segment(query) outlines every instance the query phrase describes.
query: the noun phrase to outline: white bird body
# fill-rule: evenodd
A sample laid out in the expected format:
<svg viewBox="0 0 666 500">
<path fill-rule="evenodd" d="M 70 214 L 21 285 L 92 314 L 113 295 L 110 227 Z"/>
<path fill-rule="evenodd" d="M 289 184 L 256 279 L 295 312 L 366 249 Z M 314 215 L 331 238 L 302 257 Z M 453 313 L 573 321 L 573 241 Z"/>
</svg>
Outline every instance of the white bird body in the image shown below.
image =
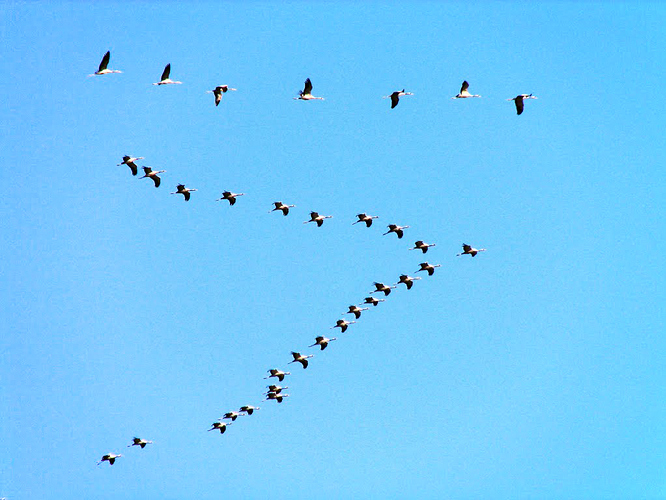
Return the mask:
<svg viewBox="0 0 666 500">
<path fill-rule="evenodd" d="M 169 78 L 170 74 L 170 63 L 165 66 L 161 78 L 159 82 L 153 83 L 153 85 L 159 85 L 178 84 L 182 84 L 182 82 L 178 81 L 174 81 Z"/>
<path fill-rule="evenodd" d="M 315 355 L 302 355 L 301 353 L 292 351 L 291 353 L 294 359 L 288 363 L 300 362 L 302 365 L 305 370 L 308 366 L 308 362 L 307 359 L 312 357 Z"/>
<path fill-rule="evenodd" d="M 330 342 L 337 340 L 337 338 L 327 338 L 323 336 L 319 336 L 315 338 L 315 343 L 309 346 L 309 347 L 313 347 L 319 345 L 322 351 L 327 347 Z"/>
<path fill-rule="evenodd" d="M 301 91 L 299 91 L 299 96 L 292 99 L 299 100 L 324 100 L 324 97 L 316 97 L 311 94 L 313 87 L 310 78 L 307 78 L 304 85 L 304 89 Z"/>
<path fill-rule="evenodd" d="M 411 226 L 405 225 L 407 226 L 400 226 L 395 224 L 391 224 L 387 226 L 390 230 L 383 234 L 386 235 L 390 233 L 395 233 L 398 237 L 400 240 L 403 236 L 403 230 L 410 227 Z"/>
<path fill-rule="evenodd" d="M 189 201 L 191 195 L 190 194 L 190 193 L 198 190 L 194 188 L 186 188 L 184 184 L 181 184 L 177 185 L 177 191 L 169 194 L 183 194 L 184 196 L 185 201 Z"/>
<path fill-rule="evenodd" d="M 152 179 L 154 183 L 156 188 L 160 187 L 161 179 L 158 175 L 158 174 L 167 172 L 165 171 L 167 170 L 152 171 L 151 167 L 143 167 L 143 169 L 145 173 L 145 175 L 139 178 L 148 178 Z"/>
<path fill-rule="evenodd" d="M 469 84 L 466 80 L 462 84 L 460 92 L 455 96 L 451 98 L 453 99 L 466 98 L 479 98 L 482 96 L 478 95 L 472 95 L 468 90 Z"/>
<path fill-rule="evenodd" d="M 102 459 L 96 464 L 99 465 L 105 461 L 108 461 L 110 465 L 114 464 L 116 459 L 123 456 L 122 454 L 118 454 L 108 453 L 110 454 L 103 455 Z"/>
<path fill-rule="evenodd" d="M 463 244 L 462 246 L 463 250 L 464 251 L 456 255 L 459 256 L 468 254 L 474 257 L 476 256 L 478 252 L 486 251 L 486 249 L 485 248 L 477 249 L 467 244 Z"/>
<path fill-rule="evenodd" d="M 276 377 L 281 382 L 283 381 L 286 375 L 290 375 L 290 372 L 284 372 L 280 370 L 276 369 L 271 369 L 267 371 L 271 374 L 269 376 L 264 378 L 264 379 L 268 379 L 272 377 Z"/>
<path fill-rule="evenodd" d="M 94 74 L 88 75 L 89 77 L 93 76 L 97 76 L 115 73 L 123 73 L 119 70 L 113 70 L 107 69 L 108 64 L 110 59 L 110 51 L 107 51 L 100 63 L 98 69 Z"/>
<path fill-rule="evenodd" d="M 524 109 L 524 100 L 527 99 L 537 99 L 537 97 L 532 95 L 533 94 L 521 94 L 513 98 L 507 99 L 507 101 L 509 101 L 513 100 L 515 103 L 517 114 L 518 115 L 522 114 L 522 113 Z"/>
<path fill-rule="evenodd" d="M 233 193 L 229 191 L 224 191 L 222 197 L 222 198 L 215 200 L 217 201 L 228 200 L 231 206 L 233 206 L 236 202 L 236 198 L 240 196 L 244 196 L 244 193 Z"/>
<path fill-rule="evenodd" d="M 116 165 L 119 166 L 125 164 L 131 169 L 132 175 L 136 176 L 138 172 L 138 168 L 135 162 L 141 159 L 145 159 L 142 157 L 132 157 L 128 155 L 124 155 L 126 156 L 123 156 L 123 161 L 119 164 Z"/>
<path fill-rule="evenodd" d="M 391 100 L 391 109 L 395 108 L 397 106 L 399 102 L 399 98 L 402 96 L 410 95 L 414 95 L 413 93 L 409 92 L 405 92 L 405 89 L 402 89 L 402 91 L 396 91 L 391 94 L 392 95 L 387 96 L 383 96 L 383 98 L 390 98 Z"/>
<path fill-rule="evenodd" d="M 367 227 L 371 227 L 373 219 L 376 219 L 380 217 L 376 216 L 370 216 L 364 213 L 359 213 L 361 214 L 357 214 L 357 216 L 358 220 L 353 223 L 352 224 L 352 225 L 356 224 L 360 222 L 364 222 L 365 223 Z"/>
<path fill-rule="evenodd" d="M 317 226 L 321 227 L 325 219 L 328 219 L 334 217 L 330 215 L 321 215 L 317 212 L 312 211 L 310 215 L 311 215 L 311 219 L 303 223 L 306 224 L 310 222 L 316 222 Z"/>
<path fill-rule="evenodd" d="M 340 328 L 342 333 L 344 333 L 347 329 L 349 325 L 356 323 L 357 322 L 353 321 L 350 322 L 343 319 L 338 319 L 335 326 L 331 327 L 331 329 L 338 328 Z"/>
<path fill-rule="evenodd" d="M 228 85 L 219 85 L 214 89 L 210 91 L 205 91 L 208 93 L 213 93 L 215 98 L 215 105 L 218 106 L 221 101 L 222 97 L 222 95 L 228 91 L 236 91 L 237 89 L 229 87 Z"/>
<path fill-rule="evenodd" d="M 427 272 L 430 277 L 434 274 L 435 268 L 441 267 L 440 263 L 436 265 L 429 264 L 428 262 L 424 262 L 419 264 L 420 265 L 420 269 L 415 272 L 425 271 Z"/>
<path fill-rule="evenodd" d="M 270 211 L 269 213 L 280 210 L 284 214 L 282 215 L 286 216 L 289 214 L 289 209 L 295 207 L 295 205 L 286 205 L 280 201 L 273 203 L 275 208 Z"/>
<path fill-rule="evenodd" d="M 154 442 L 152 441 L 148 441 L 144 439 L 136 437 L 133 438 L 133 442 L 130 446 L 129 444 L 128 447 L 136 446 L 140 446 L 143 450 L 147 444 L 151 444 Z"/>
</svg>

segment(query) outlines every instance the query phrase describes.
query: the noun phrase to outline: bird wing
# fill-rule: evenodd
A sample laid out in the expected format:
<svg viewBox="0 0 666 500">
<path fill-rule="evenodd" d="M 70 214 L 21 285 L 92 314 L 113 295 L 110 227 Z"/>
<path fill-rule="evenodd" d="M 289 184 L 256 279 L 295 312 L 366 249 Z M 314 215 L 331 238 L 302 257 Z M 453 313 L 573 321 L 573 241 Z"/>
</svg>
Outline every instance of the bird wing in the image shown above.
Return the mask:
<svg viewBox="0 0 666 500">
<path fill-rule="evenodd" d="M 144 165 L 143 169 L 145 174 L 148 175 L 152 172 L 152 169 L 149 167 L 145 167 Z"/>
<path fill-rule="evenodd" d="M 319 216 L 318 212 L 311 212 L 311 219 L 313 220 L 319 217 Z"/>
<path fill-rule="evenodd" d="M 284 216 L 287 216 L 289 213 L 289 207 L 285 206 L 281 208 L 282 211 Z"/>
<path fill-rule="evenodd" d="M 155 175 L 151 176 L 151 177 L 153 180 L 156 188 L 160 187 L 161 179 L 159 176 Z"/>
<path fill-rule="evenodd" d="M 220 91 L 216 88 L 214 91 L 215 101 L 215 105 L 218 106 L 221 101 L 222 97 L 222 92 Z"/>
<path fill-rule="evenodd" d="M 100 72 L 106 69 L 107 69 L 108 64 L 110 59 L 110 51 L 107 51 L 102 60 L 100 63 L 99 67 L 98 72 Z"/>
<path fill-rule="evenodd" d="M 427 268 L 428 275 L 431 276 L 433 275 L 435 270 L 434 267 L 429 267 L 431 268 Z"/>
<path fill-rule="evenodd" d="M 189 201 L 191 196 L 189 191 L 183 191 L 183 196 L 184 194 L 185 201 Z"/>
<path fill-rule="evenodd" d="M 133 162 L 129 161 L 131 162 L 127 162 L 127 164 L 131 170 L 132 171 L 132 175 L 136 176 L 138 172 L 138 170 L 137 165 Z"/>
<path fill-rule="evenodd" d="M 522 114 L 522 113 L 524 109 L 524 105 L 523 96 L 519 96 L 515 98 L 515 102 L 517 113 L 518 115 Z"/>
<path fill-rule="evenodd" d="M 401 239 L 403 237 L 403 233 L 404 234 L 402 229 L 398 229 L 395 231 L 399 239 Z"/>
<path fill-rule="evenodd" d="M 161 77 L 161 81 L 163 81 L 169 78 L 170 74 L 170 63 L 165 66 L 165 67 Z"/>
<path fill-rule="evenodd" d="M 318 227 L 321 227 L 323 225 L 323 221 L 324 220 L 320 219 L 316 221 Z"/>
<path fill-rule="evenodd" d="M 296 352 L 292 351 L 291 353 L 293 357 L 295 360 L 301 357 L 301 354 L 298 352 Z"/>
<path fill-rule="evenodd" d="M 114 457 L 110 458 L 108 458 L 109 463 L 112 465 L 114 464 L 116 458 Z"/>
<path fill-rule="evenodd" d="M 308 366 L 308 361 L 307 359 L 303 359 L 300 361 L 303 366 L 303 367 L 305 370 Z"/>
<path fill-rule="evenodd" d="M 390 97 L 391 97 L 391 109 L 395 108 L 398 104 L 399 100 L 399 94 L 398 92 L 394 92 Z"/>
<path fill-rule="evenodd" d="M 230 205 L 234 205 L 236 202 L 236 198 L 232 196 L 228 198 L 228 199 L 230 203 Z"/>
<path fill-rule="evenodd" d="M 310 94 L 312 90 L 313 87 L 310 79 L 308 77 L 305 82 L 303 94 Z"/>
<path fill-rule="evenodd" d="M 370 218 L 366 219 L 365 222 L 367 227 L 371 227 L 373 220 Z"/>
<path fill-rule="evenodd" d="M 469 252 L 472 248 L 471 246 L 467 244 L 463 244 L 463 251 L 465 252 Z"/>
<path fill-rule="evenodd" d="M 463 81 L 462 86 L 460 92 L 461 94 L 467 90 L 469 86 L 469 83 L 467 81 Z"/>
</svg>

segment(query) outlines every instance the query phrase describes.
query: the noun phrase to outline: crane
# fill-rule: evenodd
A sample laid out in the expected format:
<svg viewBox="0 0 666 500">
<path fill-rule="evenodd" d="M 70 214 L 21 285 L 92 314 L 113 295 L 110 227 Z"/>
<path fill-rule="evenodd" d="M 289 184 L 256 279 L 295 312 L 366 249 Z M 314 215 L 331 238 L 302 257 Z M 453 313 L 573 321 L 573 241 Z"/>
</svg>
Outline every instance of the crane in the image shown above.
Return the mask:
<svg viewBox="0 0 666 500">
<path fill-rule="evenodd" d="M 324 100 L 324 97 L 316 97 L 311 94 L 313 87 L 310 78 L 307 78 L 304 85 L 304 89 L 301 91 L 299 91 L 299 96 L 294 98 L 296 100 Z"/>
<path fill-rule="evenodd" d="M 106 69 L 109 63 L 110 57 L 110 51 L 107 51 L 103 57 L 101 61 L 97 71 L 88 77 L 99 75 L 104 75 L 114 73 L 123 73 L 119 70 L 114 70 Z"/>
<path fill-rule="evenodd" d="M 138 168 L 136 164 L 135 163 L 137 160 L 144 159 L 143 157 L 132 157 L 128 155 L 124 155 L 123 157 L 123 161 L 119 164 L 116 165 L 119 166 L 125 164 L 131 169 L 132 175 L 136 176 L 138 172 Z"/>
<path fill-rule="evenodd" d="M 309 346 L 309 347 L 313 347 L 317 345 L 319 345 L 322 351 L 326 348 L 331 341 L 334 341 L 338 339 L 336 338 L 327 338 L 323 336 L 317 336 L 315 339 L 315 343 Z"/>
<path fill-rule="evenodd" d="M 286 216 L 289 214 L 289 209 L 295 207 L 295 205 L 286 205 L 280 201 L 278 201 L 273 203 L 275 208 L 270 211 L 269 213 L 279 210 L 282 211 L 283 215 Z"/>
<path fill-rule="evenodd" d="M 153 85 L 157 85 L 178 84 L 182 84 L 182 82 L 178 81 L 174 81 L 169 78 L 170 74 L 170 70 L 171 68 L 170 63 L 165 66 L 161 78 L 159 82 L 153 83 Z"/>
<path fill-rule="evenodd" d="M 403 230 L 410 227 L 411 226 L 400 226 L 395 224 L 391 224 L 387 226 L 390 230 L 383 234 L 386 235 L 390 233 L 395 233 L 398 237 L 400 240 L 403 236 Z"/>
<path fill-rule="evenodd" d="M 390 98 L 391 100 L 391 109 L 395 108 L 398 105 L 400 96 L 413 95 L 415 95 L 413 93 L 409 92 L 405 92 L 405 88 L 400 91 L 396 91 L 391 94 L 392 95 L 387 96 L 383 96 L 383 98 Z"/>
<path fill-rule="evenodd" d="M 463 81 L 460 92 L 455 96 L 451 98 L 453 99 L 466 98 L 478 98 L 482 96 L 478 95 L 473 95 L 468 91 L 469 85 L 468 81 Z"/>
<path fill-rule="evenodd" d="M 136 437 L 133 438 L 133 442 L 130 446 L 129 444 L 128 447 L 139 446 L 143 449 L 148 444 L 152 444 L 153 442 L 152 441 L 148 441 L 144 439 Z"/>
<path fill-rule="evenodd" d="M 426 271 L 430 277 L 431 276 L 435 273 L 435 268 L 441 267 L 440 263 L 436 265 L 429 264 L 428 262 L 424 262 L 419 264 L 420 265 L 420 269 L 415 272 Z"/>
<path fill-rule="evenodd" d="M 177 187 L 177 191 L 169 194 L 183 194 L 184 196 L 185 201 L 189 201 L 190 199 L 190 193 L 196 191 L 197 191 L 197 189 L 191 188 L 186 188 L 184 184 L 178 184 Z"/>
<path fill-rule="evenodd" d="M 116 459 L 123 456 L 122 454 L 118 454 L 108 453 L 110 454 L 105 454 L 97 464 L 98 465 L 99 465 L 105 461 L 108 461 L 110 465 L 114 464 Z"/>
<path fill-rule="evenodd" d="M 527 99 L 537 99 L 537 97 L 532 95 L 533 94 L 519 94 L 519 95 L 513 98 L 507 99 L 509 101 L 513 100 L 515 103 L 517 114 L 517 115 L 521 115 L 523 113 L 524 107 L 524 100 Z"/>
<path fill-rule="evenodd" d="M 285 376 L 290 374 L 290 372 L 284 372 L 280 370 L 276 369 L 271 369 L 267 371 L 271 374 L 269 376 L 264 378 L 264 379 L 268 379 L 272 377 L 276 377 L 281 382 L 283 381 Z"/>
<path fill-rule="evenodd" d="M 356 224 L 360 222 L 364 222 L 365 223 L 367 227 L 371 227 L 373 219 L 376 219 L 380 217 L 376 216 L 370 216 L 364 213 L 359 213 L 361 214 L 357 214 L 357 216 L 358 220 L 353 223 L 352 224 L 352 225 Z"/>
<path fill-rule="evenodd" d="M 310 358 L 314 356 L 315 355 L 302 355 L 301 353 L 292 351 L 291 353 L 294 359 L 288 363 L 291 363 L 298 362 L 302 364 L 304 370 L 308 367 L 308 358 Z"/>
<path fill-rule="evenodd" d="M 231 206 L 233 206 L 236 202 L 236 198 L 245 194 L 243 193 L 233 193 L 229 191 L 224 191 L 222 195 L 222 198 L 215 200 L 217 201 L 228 200 Z"/>
<path fill-rule="evenodd" d="M 335 326 L 331 327 L 331 329 L 336 328 L 340 328 L 342 333 L 344 333 L 347 329 L 349 325 L 356 323 L 357 322 L 353 321 L 349 322 L 343 319 L 338 319 Z"/>
<path fill-rule="evenodd" d="M 415 242 L 415 246 L 413 248 L 408 249 L 412 250 L 416 249 L 421 250 L 424 254 L 427 253 L 429 247 L 433 247 L 437 245 L 435 244 L 428 244 L 421 240 L 419 240 Z"/>
<path fill-rule="evenodd" d="M 360 318 L 362 310 L 363 311 L 368 310 L 368 308 L 361 308 L 356 305 L 350 305 L 348 311 L 344 314 L 354 314 L 355 318 L 358 319 Z"/>
<path fill-rule="evenodd" d="M 229 87 L 228 85 L 217 85 L 213 90 L 207 91 L 205 92 L 210 93 L 214 93 L 215 105 L 218 106 L 221 101 L 222 97 L 222 95 L 228 91 L 236 91 L 237 89 Z"/>
<path fill-rule="evenodd" d="M 328 219 L 334 217 L 330 215 L 323 216 L 321 215 L 317 212 L 312 211 L 310 214 L 311 218 L 310 220 L 304 222 L 304 224 L 306 224 L 310 222 L 316 222 L 317 226 L 321 227 L 325 219 Z"/>
<path fill-rule="evenodd" d="M 459 256 L 468 254 L 474 257 L 476 256 L 478 252 L 486 251 L 487 250 L 483 248 L 479 249 L 473 248 L 472 246 L 463 243 L 462 248 L 463 248 L 463 252 L 456 255 Z"/>
<path fill-rule="evenodd" d="M 158 174 L 167 172 L 165 171 L 167 170 L 154 171 L 149 167 L 143 167 L 145 174 L 145 175 L 139 178 L 148 178 L 152 179 L 154 183 L 156 188 L 160 187 L 161 179 L 158 175 Z"/>
<path fill-rule="evenodd" d="M 414 281 L 422 279 L 419 277 L 411 277 L 405 274 L 401 275 L 397 284 L 401 283 L 405 284 L 408 290 L 412 288 L 413 284 Z"/>
<path fill-rule="evenodd" d="M 376 288 L 376 290 L 370 292 L 371 294 L 375 293 L 382 292 L 387 296 L 391 293 L 391 289 L 397 288 L 396 287 L 396 285 L 388 286 L 380 282 L 375 282 L 373 283 Z"/>
</svg>

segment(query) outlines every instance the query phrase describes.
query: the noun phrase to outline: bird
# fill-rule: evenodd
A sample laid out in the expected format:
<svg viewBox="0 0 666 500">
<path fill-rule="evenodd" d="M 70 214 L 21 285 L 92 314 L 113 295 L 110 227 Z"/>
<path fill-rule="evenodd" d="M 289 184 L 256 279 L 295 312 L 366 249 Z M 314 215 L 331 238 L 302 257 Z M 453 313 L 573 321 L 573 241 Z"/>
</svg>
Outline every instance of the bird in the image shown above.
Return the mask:
<svg viewBox="0 0 666 500">
<path fill-rule="evenodd" d="M 194 191 L 197 191 L 197 189 L 191 188 L 187 188 L 182 184 L 178 184 L 177 187 L 177 191 L 169 194 L 183 194 L 184 196 L 185 201 L 189 201 L 190 197 L 190 193 Z"/>
<path fill-rule="evenodd" d="M 117 457 L 118 458 L 124 456 L 120 454 L 114 454 L 110 453 L 110 454 L 103 455 L 102 459 L 96 464 L 99 465 L 105 461 L 108 461 L 110 465 L 113 465 Z"/>
<path fill-rule="evenodd" d="M 147 444 L 151 444 L 154 442 L 142 439 L 142 438 L 135 437 L 133 438 L 133 442 L 130 446 L 129 444 L 128 447 L 139 446 L 143 449 Z"/>
<path fill-rule="evenodd" d="M 281 382 L 283 381 L 285 376 L 290 374 L 290 372 L 284 372 L 280 370 L 276 369 L 271 369 L 267 371 L 271 374 L 269 376 L 264 378 L 264 379 L 268 379 L 272 377 L 276 377 Z"/>
<path fill-rule="evenodd" d="M 421 240 L 419 240 L 414 243 L 415 245 L 414 247 L 409 249 L 410 250 L 418 249 L 423 251 L 424 255 L 428 250 L 429 247 L 433 247 L 437 245 L 435 244 L 430 244 L 426 243 Z"/>
<path fill-rule="evenodd" d="M 123 157 L 123 161 L 119 164 L 116 165 L 119 166 L 125 164 L 131 169 L 132 175 L 136 176 L 138 172 L 138 168 L 136 164 L 135 163 L 137 160 L 144 159 L 143 157 L 132 157 L 128 155 L 124 155 Z"/>
<path fill-rule="evenodd" d="M 324 221 L 324 219 L 328 219 L 334 217 L 330 215 L 323 216 L 321 215 L 317 212 L 312 211 L 310 214 L 311 218 L 310 220 L 304 222 L 304 224 L 306 224 L 310 222 L 316 222 L 317 226 L 321 227 Z"/>
<path fill-rule="evenodd" d="M 214 422 L 211 428 L 207 431 L 219 430 L 222 435 L 226 430 L 228 425 L 232 425 L 231 423 L 219 422 Z"/>
<path fill-rule="evenodd" d="M 410 95 L 414 94 L 410 92 L 405 92 L 405 89 L 402 89 L 402 91 L 396 91 L 391 94 L 392 95 L 387 96 L 383 96 L 383 98 L 390 98 L 391 100 L 391 109 L 395 108 L 398 105 L 400 96 Z"/>
<path fill-rule="evenodd" d="M 311 93 L 313 87 L 310 78 L 307 78 L 304 85 L 304 89 L 301 91 L 299 91 L 299 96 L 293 98 L 296 100 L 315 100 L 313 99 L 321 100 L 325 99 L 322 97 L 314 97 Z"/>
<path fill-rule="evenodd" d="M 370 296 L 364 299 L 364 304 L 372 304 L 373 306 L 377 306 L 379 302 L 383 302 L 386 300 L 384 299 L 378 299 L 374 297 Z"/>
<path fill-rule="evenodd" d="M 228 91 L 236 91 L 237 89 L 229 87 L 228 85 L 220 85 L 215 87 L 215 89 L 208 91 L 205 92 L 210 93 L 214 93 L 215 105 L 218 106 L 221 101 L 223 93 L 225 93 Z"/>
<path fill-rule="evenodd" d="M 395 284 L 404 283 L 406 286 L 408 290 L 412 288 L 413 284 L 414 281 L 422 279 L 419 277 L 411 277 L 404 274 L 400 276 L 398 283 Z"/>
<path fill-rule="evenodd" d="M 315 347 L 313 346 L 319 345 L 322 351 L 326 348 L 331 341 L 337 340 L 337 338 L 327 338 L 323 336 L 317 336 L 315 339 L 315 343 L 309 346 L 310 347 Z"/>
<path fill-rule="evenodd" d="M 288 363 L 300 362 L 302 365 L 305 370 L 308 366 L 308 362 L 307 359 L 312 357 L 315 355 L 302 355 L 301 353 L 292 351 L 291 353 L 294 359 Z"/>
<path fill-rule="evenodd" d="M 431 276 L 434 274 L 435 268 L 440 267 L 442 266 L 440 264 L 434 265 L 428 263 L 428 262 L 424 262 L 419 264 L 420 265 L 420 269 L 415 272 L 426 271 L 427 271 L 428 275 Z"/>
<path fill-rule="evenodd" d="M 233 421 L 234 421 L 238 418 L 239 414 L 239 413 L 232 411 L 225 413 L 222 419 L 230 419 Z"/>
<path fill-rule="evenodd" d="M 483 248 L 479 249 L 473 248 L 472 246 L 463 243 L 462 248 L 463 248 L 463 252 L 456 255 L 459 256 L 468 254 L 474 257 L 475 257 L 478 252 L 486 251 L 487 250 Z"/>
<path fill-rule="evenodd" d="M 365 223 L 367 227 L 371 227 L 373 219 L 376 219 L 380 217 L 376 216 L 370 216 L 364 213 L 359 213 L 361 214 L 357 214 L 358 220 L 353 223 L 352 225 L 356 224 L 360 222 L 364 222 Z"/>
<path fill-rule="evenodd" d="M 255 410 L 259 410 L 260 408 L 261 407 L 256 407 L 249 405 L 243 405 L 239 410 L 240 412 L 244 412 L 248 414 L 248 415 L 252 415 Z"/>
<path fill-rule="evenodd" d="M 336 328 L 340 328 L 342 333 L 344 333 L 347 329 L 349 325 L 356 323 L 357 322 L 353 321 L 349 322 L 343 319 L 338 319 L 335 326 L 330 329 Z"/>
<path fill-rule="evenodd" d="M 274 205 L 276 207 L 269 212 L 270 213 L 274 211 L 281 210 L 284 216 L 287 216 L 289 213 L 289 208 L 292 208 L 296 206 L 294 205 L 286 205 L 281 202 L 282 201 L 278 201 L 273 203 Z"/>
<path fill-rule="evenodd" d="M 537 99 L 537 97 L 532 95 L 533 94 L 521 94 L 513 98 L 507 99 L 507 101 L 511 101 L 511 100 L 515 101 L 516 111 L 517 109 L 517 115 L 519 115 L 523 113 L 524 107 L 524 99 Z"/>
<path fill-rule="evenodd" d="M 287 394 L 270 392 L 265 396 L 267 396 L 265 400 L 277 400 L 278 403 L 280 403 L 284 400 L 282 399 L 290 396 Z"/>
<path fill-rule="evenodd" d="M 355 318 L 359 319 L 361 315 L 361 311 L 368 310 L 367 306 L 366 308 L 360 308 L 356 305 L 350 305 L 348 311 L 344 314 L 354 314 Z"/>
<path fill-rule="evenodd" d="M 290 388 L 287 386 L 283 387 L 276 385 L 268 385 L 267 388 L 269 389 L 268 392 L 272 392 L 278 394 L 283 390 Z"/>
<path fill-rule="evenodd" d="M 143 167 L 145 174 L 145 175 L 139 178 L 148 178 L 152 179 L 154 183 L 156 188 L 160 187 L 161 179 L 157 174 L 164 173 L 166 172 L 166 170 L 154 171 L 149 167 Z"/>
<path fill-rule="evenodd" d="M 375 282 L 373 283 L 376 288 L 377 289 L 369 293 L 373 294 L 372 293 L 382 292 L 387 296 L 391 293 L 391 289 L 393 289 L 397 287 L 395 285 L 391 286 L 384 285 L 383 283 L 379 282 Z"/>
<path fill-rule="evenodd" d="M 467 81 L 463 81 L 460 92 L 456 96 L 452 97 L 452 99 L 465 98 L 475 98 L 482 97 L 479 95 L 474 95 L 470 94 L 468 90 L 469 84 Z"/>
<path fill-rule="evenodd" d="M 103 57 L 100 63 L 98 70 L 94 73 L 88 76 L 104 75 L 114 73 L 123 73 L 119 70 L 113 70 L 107 69 L 108 64 L 110 59 L 110 51 L 107 51 Z"/>
<path fill-rule="evenodd" d="M 170 74 L 170 70 L 171 68 L 170 63 L 165 66 L 165 67 L 160 80 L 159 82 L 153 83 L 153 85 L 157 85 L 178 84 L 182 84 L 182 82 L 178 81 L 174 81 L 169 78 Z"/>
<path fill-rule="evenodd" d="M 386 235 L 393 232 L 397 234 L 399 240 L 403 237 L 403 230 L 410 227 L 411 226 L 400 226 L 395 224 L 391 224 L 387 226 L 390 230 L 383 234 Z"/>
<path fill-rule="evenodd" d="M 231 206 L 233 206 L 236 202 L 236 197 L 242 196 L 245 194 L 243 193 L 233 193 L 229 191 L 224 191 L 221 198 L 215 201 L 228 200 Z"/>
</svg>

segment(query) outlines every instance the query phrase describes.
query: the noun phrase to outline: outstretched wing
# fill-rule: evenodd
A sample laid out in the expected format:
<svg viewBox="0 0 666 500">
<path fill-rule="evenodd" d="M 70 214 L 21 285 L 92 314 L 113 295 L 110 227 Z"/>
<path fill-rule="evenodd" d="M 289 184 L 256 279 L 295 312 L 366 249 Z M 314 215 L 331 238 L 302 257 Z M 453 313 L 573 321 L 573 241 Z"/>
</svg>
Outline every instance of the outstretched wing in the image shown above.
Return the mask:
<svg viewBox="0 0 666 500">
<path fill-rule="evenodd" d="M 191 196 L 190 192 L 188 191 L 183 191 L 183 196 L 184 194 L 185 201 L 189 201 Z"/>
<path fill-rule="evenodd" d="M 519 96 L 515 98 L 515 102 L 517 113 L 517 115 L 523 114 L 522 113 L 524 109 L 524 105 L 523 96 Z"/>
<path fill-rule="evenodd" d="M 310 94 L 312 91 L 313 87 L 310 79 L 308 77 L 305 82 L 303 94 Z"/>
<path fill-rule="evenodd" d="M 169 78 L 170 74 L 170 63 L 165 66 L 165 67 L 161 77 L 161 81 L 163 81 Z"/>
<path fill-rule="evenodd" d="M 395 108 L 398 104 L 399 100 L 399 92 L 395 92 L 391 94 L 391 109 Z"/>
<path fill-rule="evenodd" d="M 460 92 L 461 94 L 467 90 L 469 86 L 469 83 L 467 81 L 463 81 L 462 86 Z"/>
<path fill-rule="evenodd" d="M 98 72 L 100 72 L 106 69 L 107 69 L 108 64 L 110 59 L 110 51 L 107 51 L 102 60 L 99 66 Z"/>
<path fill-rule="evenodd" d="M 154 182 L 156 188 L 160 187 L 161 179 L 159 176 L 155 175 L 151 176 L 151 177 Z"/>
</svg>

